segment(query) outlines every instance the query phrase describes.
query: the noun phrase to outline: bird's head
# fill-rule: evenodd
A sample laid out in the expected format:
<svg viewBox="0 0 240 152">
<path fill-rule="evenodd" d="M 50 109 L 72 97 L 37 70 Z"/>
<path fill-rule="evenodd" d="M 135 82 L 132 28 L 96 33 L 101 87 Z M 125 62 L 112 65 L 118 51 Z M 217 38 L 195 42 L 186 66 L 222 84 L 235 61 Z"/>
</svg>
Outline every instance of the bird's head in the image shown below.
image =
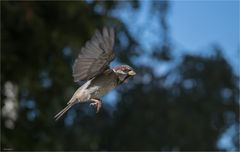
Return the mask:
<svg viewBox="0 0 240 152">
<path fill-rule="evenodd" d="M 113 68 L 114 73 L 115 72 L 119 79 L 120 83 L 125 82 L 127 82 L 129 78 L 134 77 L 132 76 L 136 75 L 136 73 L 133 69 L 133 68 L 127 65 L 120 65 Z"/>
</svg>

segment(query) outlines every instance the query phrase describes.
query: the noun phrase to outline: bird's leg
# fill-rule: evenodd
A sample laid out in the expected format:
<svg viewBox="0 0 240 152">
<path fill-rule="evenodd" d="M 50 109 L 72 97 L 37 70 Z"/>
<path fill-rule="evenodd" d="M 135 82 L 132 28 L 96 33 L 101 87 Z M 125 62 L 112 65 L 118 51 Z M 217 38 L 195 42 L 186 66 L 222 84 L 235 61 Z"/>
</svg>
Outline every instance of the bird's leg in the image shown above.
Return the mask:
<svg viewBox="0 0 240 152">
<path fill-rule="evenodd" d="M 96 110 L 97 108 L 96 112 L 97 114 L 102 106 L 102 103 L 100 99 L 96 99 L 92 98 L 90 100 L 94 102 L 89 104 L 91 105 L 89 106 L 96 106 Z"/>
</svg>

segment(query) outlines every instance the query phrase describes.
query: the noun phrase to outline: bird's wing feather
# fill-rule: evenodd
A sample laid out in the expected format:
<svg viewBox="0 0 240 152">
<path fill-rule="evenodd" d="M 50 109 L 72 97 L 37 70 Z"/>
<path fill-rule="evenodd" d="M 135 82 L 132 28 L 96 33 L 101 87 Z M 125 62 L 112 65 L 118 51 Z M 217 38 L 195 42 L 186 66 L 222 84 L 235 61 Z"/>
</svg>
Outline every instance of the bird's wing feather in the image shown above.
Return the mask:
<svg viewBox="0 0 240 152">
<path fill-rule="evenodd" d="M 75 61 L 73 67 L 73 73 L 74 81 L 76 82 L 81 81 L 88 80 L 94 77 L 108 69 L 110 63 L 114 58 L 113 48 L 114 44 L 114 31 L 113 29 L 103 28 L 102 34 L 97 30 L 91 40 L 86 43 L 86 44 L 81 50 L 79 54 L 77 59 Z"/>
</svg>

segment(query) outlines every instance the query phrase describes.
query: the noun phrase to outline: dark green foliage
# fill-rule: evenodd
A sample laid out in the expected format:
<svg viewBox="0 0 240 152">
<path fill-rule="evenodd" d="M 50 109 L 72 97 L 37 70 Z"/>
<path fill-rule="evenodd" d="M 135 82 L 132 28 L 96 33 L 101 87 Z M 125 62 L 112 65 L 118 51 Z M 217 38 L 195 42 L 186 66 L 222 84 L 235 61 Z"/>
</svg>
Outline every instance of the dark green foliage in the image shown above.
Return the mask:
<svg viewBox="0 0 240 152">
<path fill-rule="evenodd" d="M 7 128 L 5 124 L 7 119 L 1 115 L 1 150 L 9 148 L 15 150 L 52 150 L 56 151 L 63 150 L 79 151 L 84 150 L 216 150 L 216 142 L 223 131 L 231 125 L 238 122 L 239 117 L 238 112 L 239 106 L 237 102 L 239 90 L 237 86 L 238 79 L 233 73 L 229 65 L 220 53 L 210 58 L 185 55 L 182 62 L 174 69 L 164 76 L 158 77 L 154 74 L 153 69 L 147 66 L 134 65 L 131 57 L 138 57 L 142 53 L 137 42 L 133 39 L 126 26 L 117 18 L 108 15 L 120 2 L 86 2 L 82 1 L 76 2 L 21 2 L 1 2 L 1 63 L 2 67 L 1 74 L 1 107 L 3 107 L 6 96 L 3 89 L 8 80 L 18 87 L 17 102 L 19 106 L 17 112 L 18 116 L 13 129 Z M 77 54 L 79 49 L 92 35 L 96 28 L 100 28 L 106 25 L 116 27 L 117 33 L 124 33 L 128 42 L 128 46 L 122 47 L 118 36 L 116 40 L 116 52 L 118 61 L 132 65 L 136 70 L 138 74 L 130 84 L 117 88 L 119 95 L 116 111 L 110 114 L 106 108 L 111 106 L 104 102 L 104 107 L 99 114 L 95 114 L 93 109 L 89 108 L 88 104 L 79 104 L 69 111 L 64 120 L 54 121 L 53 116 L 64 107 L 78 85 L 73 83 L 71 72 L 71 65 Z M 160 49 L 153 50 L 153 59 L 171 61 L 171 47 L 165 34 L 163 42 L 169 46 L 161 45 Z M 161 23 L 167 33 L 166 15 L 169 4 L 165 2 L 152 9 L 160 9 Z M 137 10 L 139 6 L 137 1 L 123 3 L 130 3 Z M 228 113 L 232 114 L 231 119 L 226 117 Z M 176 79 L 170 84 L 171 77 Z M 224 91 L 229 93 L 224 97 Z M 31 114 L 37 114 L 32 119 Z M 97 6 L 101 11 L 96 11 Z"/>
</svg>

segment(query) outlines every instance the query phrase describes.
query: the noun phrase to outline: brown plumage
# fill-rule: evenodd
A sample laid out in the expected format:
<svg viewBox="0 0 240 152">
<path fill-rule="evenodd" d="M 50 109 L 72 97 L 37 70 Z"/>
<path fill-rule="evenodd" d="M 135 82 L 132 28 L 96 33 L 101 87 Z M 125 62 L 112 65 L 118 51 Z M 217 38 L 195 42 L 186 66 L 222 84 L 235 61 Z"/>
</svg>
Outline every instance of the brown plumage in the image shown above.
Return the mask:
<svg viewBox="0 0 240 152">
<path fill-rule="evenodd" d="M 97 30 L 91 40 L 86 43 L 85 47 L 82 48 L 77 58 L 74 63 L 73 68 L 73 76 L 75 82 L 82 81 L 86 81 L 82 86 L 78 88 L 70 100 L 67 104 L 68 105 L 55 116 L 56 121 L 57 120 L 76 103 L 83 102 L 92 101 L 93 103 L 89 104 L 96 106 L 98 112 L 102 105 L 100 98 L 101 97 L 114 88 L 122 83 L 127 81 L 131 77 L 136 74 L 130 66 L 126 65 L 121 65 L 111 69 L 109 67 L 110 62 L 114 59 L 113 47 L 114 45 L 114 30 L 111 28 L 104 28 L 101 34 L 98 30 Z"/>
</svg>

